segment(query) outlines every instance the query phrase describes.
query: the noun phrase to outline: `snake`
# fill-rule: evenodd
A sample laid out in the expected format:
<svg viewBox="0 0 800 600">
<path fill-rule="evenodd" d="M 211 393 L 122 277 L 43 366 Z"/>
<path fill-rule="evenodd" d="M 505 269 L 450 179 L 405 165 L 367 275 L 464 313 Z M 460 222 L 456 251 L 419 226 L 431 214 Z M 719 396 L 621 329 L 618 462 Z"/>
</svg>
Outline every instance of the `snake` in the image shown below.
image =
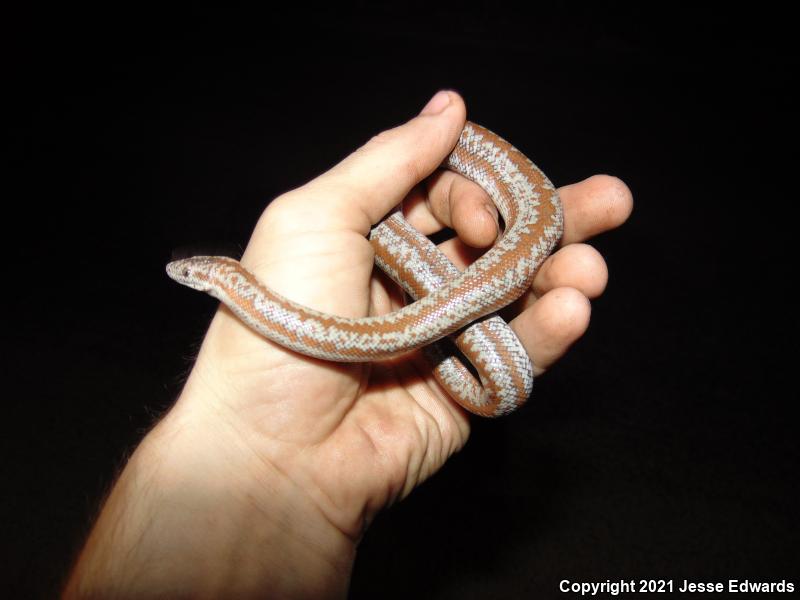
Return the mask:
<svg viewBox="0 0 800 600">
<path fill-rule="evenodd" d="M 377 265 L 414 300 L 389 314 L 350 318 L 324 313 L 297 303 L 267 287 L 235 259 L 221 256 L 197 256 L 171 261 L 167 266 L 167 275 L 180 284 L 210 294 L 229 308 L 243 323 L 276 344 L 306 356 L 337 362 L 371 362 L 392 359 L 420 349 L 432 363 L 435 379 L 460 406 L 474 414 L 493 418 L 513 412 L 530 398 L 533 382 L 533 364 L 517 335 L 496 312 L 521 297 L 529 289 L 539 268 L 559 242 L 563 233 L 563 208 L 557 191 L 545 174 L 514 146 L 490 130 L 468 121 L 442 166 L 480 185 L 495 205 L 504 225 L 494 245 L 462 272 L 450 262 L 431 240 L 414 229 L 397 209 L 371 229 L 369 237 Z"/>
</svg>

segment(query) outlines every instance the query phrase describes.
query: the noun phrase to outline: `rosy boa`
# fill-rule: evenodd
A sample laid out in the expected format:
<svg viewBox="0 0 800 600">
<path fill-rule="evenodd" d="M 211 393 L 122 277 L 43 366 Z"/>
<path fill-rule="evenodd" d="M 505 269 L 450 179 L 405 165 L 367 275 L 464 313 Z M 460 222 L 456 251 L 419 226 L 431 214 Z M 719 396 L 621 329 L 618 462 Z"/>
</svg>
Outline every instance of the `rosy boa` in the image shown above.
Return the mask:
<svg viewBox="0 0 800 600">
<path fill-rule="evenodd" d="M 177 282 L 208 293 L 223 302 L 247 325 L 275 343 L 305 355 L 338 362 L 378 361 L 404 354 L 452 334 L 457 347 L 477 371 L 480 382 L 443 341 L 426 348 L 426 354 L 435 361 L 435 378 L 462 407 L 481 416 L 497 416 L 511 412 L 527 400 L 533 385 L 533 368 L 528 355 L 511 328 L 494 312 L 514 301 L 530 288 L 535 273 L 558 242 L 563 232 L 562 207 L 555 187 L 533 163 L 506 141 L 479 125 L 467 122 L 458 142 L 442 166 L 475 181 L 490 195 L 505 223 L 505 231 L 496 244 L 462 273 L 425 237 L 410 226 L 398 211 L 377 225 L 370 234 L 377 265 L 417 301 L 386 315 L 357 318 L 345 318 L 320 312 L 298 304 L 267 288 L 238 262 L 230 258 L 201 256 L 170 262 L 166 272 Z"/>
</svg>

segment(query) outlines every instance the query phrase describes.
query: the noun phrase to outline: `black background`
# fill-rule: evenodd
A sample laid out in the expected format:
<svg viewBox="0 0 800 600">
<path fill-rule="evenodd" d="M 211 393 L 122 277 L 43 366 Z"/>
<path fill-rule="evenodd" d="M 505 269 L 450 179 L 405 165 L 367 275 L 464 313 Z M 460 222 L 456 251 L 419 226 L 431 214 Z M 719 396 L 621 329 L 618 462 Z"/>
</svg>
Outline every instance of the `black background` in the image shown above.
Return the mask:
<svg viewBox="0 0 800 600">
<path fill-rule="evenodd" d="M 559 186 L 601 172 L 620 176 L 634 192 L 635 212 L 624 227 L 593 240 L 611 267 L 609 288 L 593 305 L 593 325 L 567 356 L 536 383 L 535 399 L 509 419 L 476 422 L 470 443 L 439 474 L 377 520 L 362 543 L 352 579 L 352 597 L 514 598 L 557 597 L 559 580 L 598 581 L 636 578 L 798 580 L 796 306 L 790 287 L 797 273 L 794 235 L 797 57 L 790 17 L 762 4 L 742 13 L 645 3 L 646 8 L 486 3 L 473 8 L 445 4 L 384 8 L 365 3 L 355 7 L 301 8 L 257 16 L 216 9 L 166 15 L 130 7 L 108 12 L 34 12 L 10 17 L 6 96 L 14 107 L 5 114 L 12 148 L 4 197 L 4 361 L 8 391 L 4 403 L 1 585 L 14 597 L 54 595 L 82 541 L 99 502 L 125 457 L 176 396 L 215 304 L 170 282 L 162 269 L 176 247 L 240 251 L 266 201 L 327 169 L 375 133 L 412 117 L 438 88 L 454 88 L 466 98 L 470 118 L 500 133 L 529 155 Z"/>
</svg>

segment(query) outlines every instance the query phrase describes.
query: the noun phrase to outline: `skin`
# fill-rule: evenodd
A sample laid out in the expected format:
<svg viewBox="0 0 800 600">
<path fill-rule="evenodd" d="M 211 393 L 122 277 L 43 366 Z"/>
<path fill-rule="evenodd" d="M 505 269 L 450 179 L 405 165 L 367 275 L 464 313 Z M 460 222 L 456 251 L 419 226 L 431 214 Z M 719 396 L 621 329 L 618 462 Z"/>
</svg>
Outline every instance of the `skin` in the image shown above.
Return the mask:
<svg viewBox="0 0 800 600">
<path fill-rule="evenodd" d="M 377 512 L 406 496 L 468 442 L 470 419 L 440 388 L 420 355 L 380 364 L 333 364 L 301 356 L 276 346 L 241 324 L 225 307 L 220 307 L 210 326 L 195 365 L 176 404 L 134 452 L 108 498 L 68 581 L 64 597 L 114 596 L 332 598 L 345 596 L 358 541 Z M 322 311 L 353 317 L 387 313 L 401 305 L 395 286 L 373 271 L 372 251 L 365 237 L 373 225 L 402 200 L 410 223 L 428 235 L 449 226 L 459 235 L 440 248 L 462 268 L 493 243 L 498 231 L 496 211 L 481 188 L 454 173 L 434 171 L 455 144 L 467 116 L 463 99 L 451 91 L 438 93 L 416 119 L 378 135 L 325 174 L 273 201 L 261 216 L 241 262 L 270 287 L 293 300 Z M 506 311 L 511 324 L 541 374 L 588 328 L 591 299 L 602 293 L 609 277 L 603 258 L 584 240 L 624 223 L 633 208 L 630 191 L 619 179 L 600 175 L 560 189 L 565 211 L 565 231 L 561 247 L 543 265 L 530 292 Z"/>
</svg>

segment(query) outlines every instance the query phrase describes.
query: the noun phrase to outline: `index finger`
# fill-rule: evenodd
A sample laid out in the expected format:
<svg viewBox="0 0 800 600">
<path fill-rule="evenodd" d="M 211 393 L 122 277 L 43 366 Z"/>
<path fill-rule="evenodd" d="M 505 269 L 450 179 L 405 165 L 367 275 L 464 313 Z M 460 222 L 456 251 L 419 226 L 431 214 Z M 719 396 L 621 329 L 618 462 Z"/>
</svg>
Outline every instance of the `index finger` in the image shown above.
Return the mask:
<svg viewBox="0 0 800 600">
<path fill-rule="evenodd" d="M 496 238 L 496 208 L 491 214 L 486 210 L 488 206 L 494 208 L 488 194 L 476 184 L 457 173 L 445 171 L 438 173 L 428 181 L 427 197 L 421 198 L 419 194 L 409 203 L 407 218 L 412 225 L 426 235 L 430 235 L 445 227 L 454 228 L 460 240 L 471 247 L 485 247 L 493 244 Z M 600 233 L 615 228 L 626 221 L 632 210 L 633 203 L 631 191 L 620 179 L 606 175 L 595 175 L 580 182 L 558 188 L 564 211 L 564 233 L 560 245 L 584 241 Z"/>
</svg>

